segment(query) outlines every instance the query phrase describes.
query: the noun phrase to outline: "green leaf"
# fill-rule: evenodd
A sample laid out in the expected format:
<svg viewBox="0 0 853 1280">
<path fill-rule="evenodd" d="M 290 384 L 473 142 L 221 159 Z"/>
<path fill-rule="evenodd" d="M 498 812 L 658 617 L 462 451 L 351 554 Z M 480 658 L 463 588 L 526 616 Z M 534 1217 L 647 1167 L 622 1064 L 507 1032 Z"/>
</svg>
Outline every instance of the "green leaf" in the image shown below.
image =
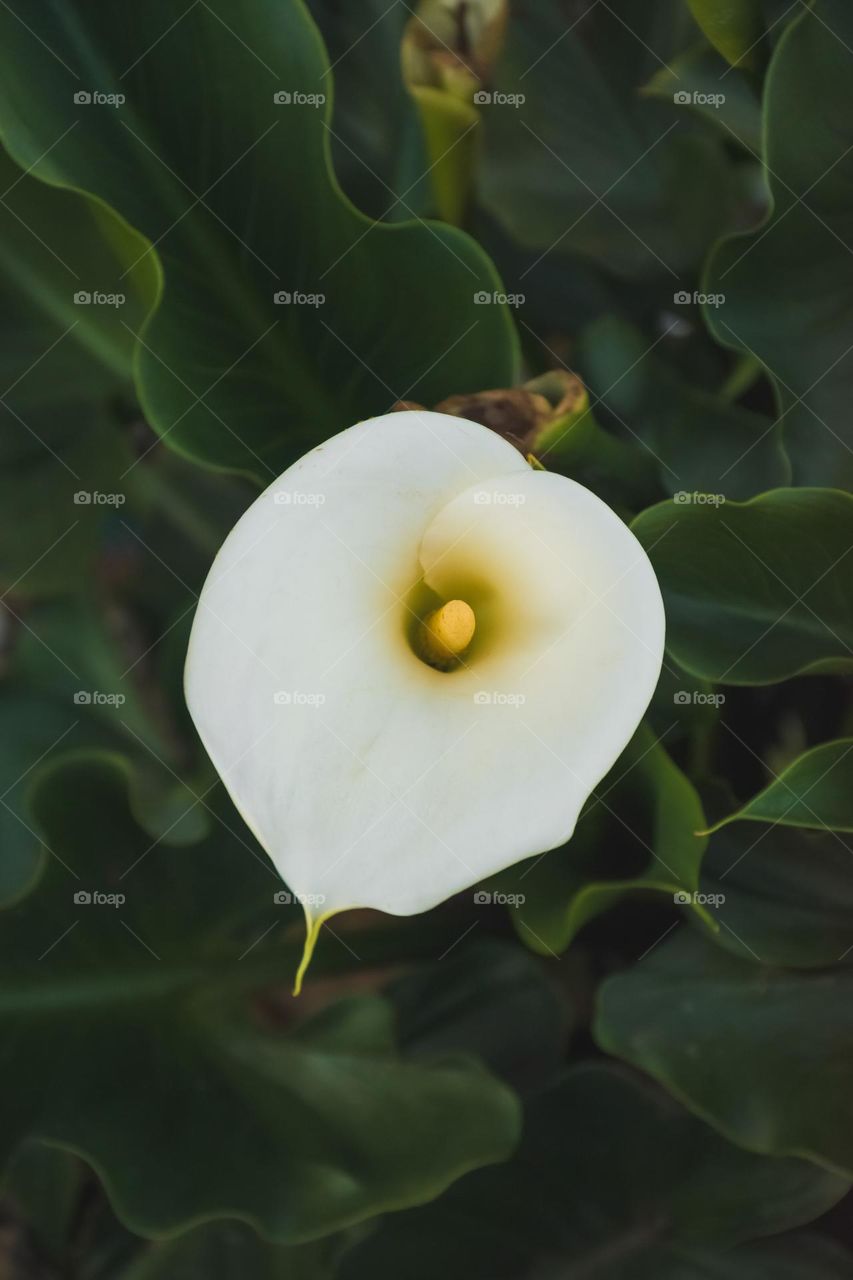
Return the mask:
<svg viewBox="0 0 853 1280">
<path fill-rule="evenodd" d="M 153 1243 L 116 1276 L 116 1280 L 218 1280 L 309 1280 L 333 1280 L 344 1241 L 338 1236 L 296 1246 L 273 1245 L 262 1239 L 245 1223 L 219 1222 L 197 1227 L 175 1238 Z"/>
<path fill-rule="evenodd" d="M 280 923 L 299 914 L 272 901 L 281 882 L 260 853 L 219 819 L 216 836 L 181 852 L 154 844 L 131 816 L 126 787 L 127 767 L 114 757 L 82 755 L 43 775 L 34 795 L 34 813 L 52 846 L 79 878 L 51 859 L 36 891 L 6 913 L 2 938 L 0 1013 L 3 1029 L 4 1159 L 27 1137 L 78 1152 L 99 1172 L 120 1220 L 140 1234 L 167 1234 L 207 1217 L 241 1217 L 281 1242 L 300 1243 L 382 1212 L 428 1200 L 473 1166 L 505 1157 L 518 1134 L 515 1096 L 468 1057 L 406 1062 L 394 1050 L 390 1007 L 377 996 L 345 1000 L 302 1022 L 292 996 L 265 1004 L 257 995 L 290 980 L 302 938 L 291 936 L 283 949 Z M 181 1134 L 182 1160 L 175 1160 L 175 1133 Z"/>
<path fill-rule="evenodd" d="M 565 1009 L 537 961 L 510 944 L 489 940 L 471 947 L 457 947 L 452 954 L 393 983 L 387 992 L 393 1004 L 399 1039 L 407 1057 L 428 1061 L 439 1054 L 462 1051 L 475 1053 L 494 1071 L 515 1086 L 540 1087 L 560 1067 L 565 1049 Z M 184 1280 L 196 1276 L 240 1280 L 246 1275 L 293 1280 L 330 1280 L 341 1252 L 366 1234 L 361 1227 L 304 1246 L 278 1246 L 261 1240 L 243 1224 L 217 1223 L 188 1232 L 175 1240 L 148 1245 L 121 1280 L 169 1280 L 178 1272 Z M 525 1021 L 524 1043 L 505 1035 L 506 1024 Z"/>
<path fill-rule="evenodd" d="M 334 102 L 330 139 L 335 172 L 345 192 L 361 211 L 377 219 L 393 221 L 430 214 L 432 200 L 429 167 L 424 137 L 416 105 L 403 80 L 401 65 L 401 44 L 413 11 L 403 3 L 389 6 L 387 0 L 363 0 L 357 7 L 343 6 L 336 0 L 308 0 L 307 6 L 321 32 L 334 74 Z"/>
<path fill-rule="evenodd" d="M 846 558 L 853 546 L 853 498 L 836 490 L 781 489 L 760 495 L 747 503 L 690 501 L 662 503 L 640 514 L 631 527 L 647 550 L 661 585 L 667 614 L 667 649 L 681 666 L 700 677 L 729 684 L 769 684 L 799 673 L 848 668 L 853 654 L 853 598 L 845 586 L 850 576 Z"/>
<path fill-rule="evenodd" d="M 348 1280 L 360 1274 L 354 1269 L 368 1258 L 378 1280 L 397 1274 L 429 1275 L 417 1267 L 411 1273 L 412 1259 L 401 1231 L 388 1241 L 393 1227 L 383 1230 L 376 1242 L 353 1248 L 349 1241 L 338 1236 L 300 1246 L 276 1246 L 263 1241 L 241 1223 L 215 1223 L 196 1228 L 175 1239 L 152 1243 L 128 1269 L 107 1273 L 113 1280 L 218 1280 L 242 1280 L 247 1274 L 258 1280 L 330 1280 L 337 1274 Z M 848 1280 L 853 1256 L 835 1242 L 805 1234 L 746 1244 L 721 1253 L 689 1247 L 647 1248 L 641 1228 L 637 1228 L 637 1240 L 631 1238 L 627 1229 L 618 1245 L 619 1255 L 610 1259 L 605 1245 L 600 1260 L 590 1248 L 596 1276 L 604 1280 L 728 1280 Z M 427 1258 L 440 1255 L 449 1265 L 448 1280 L 469 1280 L 477 1271 L 462 1271 L 450 1256 L 449 1240 L 426 1241 Z M 470 1214 L 461 1225 L 463 1250 L 470 1268 L 481 1264 L 468 1237 L 483 1228 Z M 494 1243 L 486 1245 L 495 1280 L 511 1275 L 517 1280 L 528 1272 L 508 1272 L 506 1259 L 497 1255 Z M 461 1228 L 449 1221 L 444 1225 L 446 1238 Z M 341 1253 L 349 1246 L 353 1250 L 340 1271 Z M 421 1244 L 421 1224 L 416 1222 L 415 1242 Z M 540 1230 L 538 1220 L 531 1233 Z"/>
<path fill-rule="evenodd" d="M 711 685 L 683 671 L 667 656 L 652 700 L 646 714 L 647 722 L 656 734 L 666 738 L 668 748 L 687 738 L 697 739 L 704 738 L 712 731 L 719 717 L 719 708 L 725 701 L 724 696 L 714 692 Z"/>
<path fill-rule="evenodd" d="M 428 85 L 413 85 L 410 91 L 418 107 L 429 159 L 429 165 L 437 210 L 442 219 L 455 225 L 463 222 L 469 204 L 473 167 L 477 154 L 479 113 L 473 104 L 447 91 Z"/>
<path fill-rule="evenodd" d="M 585 391 L 577 408 L 554 419 L 533 443 L 533 453 L 546 469 L 559 471 L 585 485 L 610 505 L 617 508 L 625 506 L 635 511 L 652 502 L 659 493 L 655 460 L 648 451 L 634 447 L 634 441 L 620 439 L 603 428 L 590 407 L 588 396 Z M 548 374 L 526 384 L 529 390 L 547 395 Z"/>
<path fill-rule="evenodd" d="M 19 598 L 66 591 L 90 579 L 93 562 L 119 504 L 126 502 L 131 454 L 110 420 L 107 401 L 129 388 L 133 342 L 128 331 L 139 324 L 150 303 L 151 259 L 121 276 L 139 254 L 141 241 L 135 234 L 78 194 L 51 189 L 23 173 L 0 147 L 0 474 L 0 589 L 15 594 L 5 603 L 17 614 Z M 88 304 L 74 301 L 81 296 L 92 299 Z"/>
<path fill-rule="evenodd" d="M 0 837 L 3 843 L 3 857 L 0 861 L 0 905 L 16 900 L 31 889 L 47 858 L 61 856 L 43 844 L 43 835 L 28 805 L 28 792 L 43 763 L 75 749 L 126 746 L 126 740 L 118 727 L 111 731 L 96 714 L 22 684 L 5 687 L 0 698 L 0 727 L 2 731 L 0 765 L 3 793 L 0 803 Z M 206 830 L 208 814 L 203 804 L 196 803 L 196 792 L 172 776 L 155 758 L 140 750 L 137 742 L 129 788 L 133 810 L 152 840 L 178 846 L 199 839 Z"/>
<path fill-rule="evenodd" d="M 552 0 L 513 11 L 504 51 L 496 69 L 493 102 L 481 108 L 484 143 L 479 195 L 485 208 L 522 247 L 540 250 L 542 256 L 572 252 L 593 259 L 609 273 L 628 278 L 664 276 L 677 288 L 678 273 L 699 263 L 713 240 L 728 226 L 733 186 L 721 138 L 695 116 L 638 96 L 638 91 L 673 49 L 683 6 L 624 3 L 591 9 L 568 27 L 564 7 Z"/>
<path fill-rule="evenodd" d="M 853 111 L 849 48 L 853 43 L 853 10 L 841 0 L 817 0 L 813 6 L 796 6 L 797 20 L 783 33 L 773 57 L 765 88 L 766 139 L 764 153 L 773 207 L 767 222 L 756 231 L 724 241 L 711 259 L 704 288 L 709 293 L 725 293 L 725 306 L 705 312 L 713 335 L 724 345 L 757 355 L 774 382 L 796 483 L 853 486 L 853 446 L 849 410 L 853 384 L 853 315 L 848 303 L 853 284 L 853 236 L 849 192 L 853 176 L 853 160 L 847 130 L 837 125 Z M 827 116 L 826 103 L 833 102 L 832 116 Z"/>
<path fill-rule="evenodd" d="M 747 822 L 724 826 L 711 840 L 703 865 L 701 892 L 718 900 L 721 926 L 713 941 L 742 959 L 792 967 L 814 967 L 834 964 L 849 951 L 853 937 L 853 887 L 850 870 L 853 846 L 835 832 L 818 832 L 777 824 L 772 826 Z"/>
<path fill-rule="evenodd" d="M 46 857 L 60 857 L 55 849 L 45 846 L 26 798 L 42 764 L 75 749 L 96 747 L 123 750 L 131 757 L 130 799 L 135 815 L 152 840 L 178 845 L 195 841 L 207 832 L 209 815 L 204 800 L 207 788 L 188 786 L 176 774 L 178 752 L 168 733 L 153 720 L 133 679 L 134 659 L 121 651 L 102 612 L 83 598 L 46 601 L 27 612 L 6 677 L 0 685 L 0 835 L 4 852 L 0 864 L 0 903 L 10 902 L 30 890 Z"/>
<path fill-rule="evenodd" d="M 28 380 L 27 394 L 35 405 L 66 399 L 85 402 L 126 388 L 131 375 L 134 343 L 130 330 L 143 321 L 157 288 L 156 263 L 148 256 L 140 258 L 146 247 L 144 239 L 99 203 L 75 192 L 48 187 L 28 172 L 24 172 L 0 146 L 0 185 L 4 191 L 0 212 L 0 280 L 12 303 L 20 308 L 20 318 L 3 313 L 11 342 L 4 342 L 0 359 L 1 374 Z M 38 326 L 55 337 L 57 348 L 52 379 L 46 379 L 42 368 L 30 378 L 22 338 L 34 342 Z M 44 349 L 33 346 L 32 360 L 42 356 Z"/>
<path fill-rule="evenodd" d="M 0 904 L 12 901 L 23 895 L 34 883 L 45 857 L 41 837 L 35 829 L 26 801 L 25 783 L 40 761 L 61 745 L 74 723 L 69 714 L 69 709 L 52 699 L 31 691 L 14 688 L 5 682 L 0 701 L 0 781 L 2 785 L 2 801 L 0 805 L 0 838 L 4 854 L 0 862 Z"/>
<path fill-rule="evenodd" d="M 451 955 L 392 984 L 386 992 L 395 1006 L 400 1044 L 407 1053 L 431 1054 L 462 1050 L 476 1055 L 492 1072 L 523 1094 L 549 1080 L 562 1065 L 569 1031 L 569 1013 L 564 999 L 544 974 L 540 963 L 514 944 L 489 939 L 455 951 Z M 508 1026 L 525 1026 L 524 1040 L 506 1034 Z"/>
<path fill-rule="evenodd" d="M 695 834 L 705 823 L 698 794 L 649 729 L 643 725 L 606 779 L 597 787 L 582 813 L 573 837 L 564 847 L 518 864 L 497 878 L 495 900 L 510 899 L 512 921 L 521 940 L 538 954 L 553 955 L 565 951 L 582 927 L 630 894 L 654 893 L 691 906 L 715 929 L 712 918 L 696 898 L 699 887 L 699 870 L 707 839 Z"/>
<path fill-rule="evenodd" d="M 585 1065 L 571 1070 L 527 1105 L 523 1140 L 516 1155 L 506 1164 L 468 1176 L 428 1208 L 393 1215 L 345 1259 L 340 1280 L 383 1279 L 404 1274 L 411 1280 L 468 1280 L 472 1276 L 488 1276 L 490 1280 L 537 1275 L 595 1276 L 607 1280 L 682 1280 L 716 1273 L 701 1269 L 718 1250 L 817 1216 L 845 1194 L 845 1181 L 797 1160 L 765 1160 L 734 1148 L 649 1085 L 611 1066 Z"/>
<path fill-rule="evenodd" d="M 134 682 L 133 653 L 121 647 L 123 616 L 100 601 L 80 593 L 71 598 L 41 602 L 27 613 L 28 628 L 20 632 L 11 671 L 20 684 L 51 697 L 66 710 L 68 723 L 83 716 L 104 729 L 104 736 L 123 744 L 127 751 L 141 746 L 149 757 L 160 756 L 173 764 L 178 754 L 165 726 L 153 716 L 144 690 Z"/>
<path fill-rule="evenodd" d="M 849 1105 L 850 1042 L 853 1037 L 853 970 L 849 966 L 813 971 L 793 971 L 736 959 L 691 931 L 682 931 L 677 937 L 655 947 L 641 964 L 608 980 L 600 990 L 595 1035 L 601 1048 L 652 1074 L 672 1094 L 746 1150 L 777 1156 L 800 1155 L 849 1176 L 853 1173 L 853 1117 Z"/>
<path fill-rule="evenodd" d="M 761 822 L 826 830 L 853 831 L 853 739 L 848 738 L 821 744 L 804 753 L 747 803 L 714 824 L 709 830 L 716 831 L 726 824 L 746 819 Z"/>
<path fill-rule="evenodd" d="M 643 88 L 643 94 L 677 105 L 681 109 L 690 106 L 723 131 L 723 137 L 741 139 L 749 151 L 756 153 L 761 149 L 761 102 L 753 85 L 745 75 L 732 72 L 722 57 L 704 44 L 700 44 L 673 58 L 668 65 L 660 68 Z M 675 96 L 689 94 L 689 102 Z"/>
<path fill-rule="evenodd" d="M 763 34 L 763 21 L 760 0 L 688 0 L 691 12 L 711 43 L 732 65 L 747 68 L 755 66 L 757 62 L 755 47 Z"/>
<path fill-rule="evenodd" d="M 603 406 L 658 465 L 660 486 L 668 495 L 700 492 L 738 500 L 749 498 L 773 486 L 789 484 L 792 472 L 782 444 L 781 430 L 762 415 L 726 402 L 722 397 L 687 382 L 650 351 L 650 344 L 640 330 L 623 320 L 608 316 L 596 322 L 581 335 L 579 362 L 593 390 L 600 395 Z"/>
<path fill-rule="evenodd" d="M 171 0 L 156 0 L 127 14 L 105 0 L 89 5 L 84 20 L 70 4 L 33 14 L 17 0 L 0 11 L 0 35 L 8 58 L 0 93 L 0 130 L 13 155 L 43 181 L 84 189 L 106 202 L 146 237 L 165 275 L 158 306 L 140 337 L 136 383 L 148 419 L 174 448 L 200 461 L 267 479 L 324 438 L 407 397 L 430 405 L 453 393 L 511 384 L 516 373 L 516 342 L 506 306 L 477 304 L 477 294 L 500 289 L 492 264 L 466 234 L 442 225 L 372 223 L 343 198 L 328 163 L 331 80 L 325 50 L 300 0 L 218 0 L 192 7 L 176 21 Z M 75 103 L 74 92 L 124 95 L 118 105 Z M 27 92 L 32 82 L 41 87 L 36 101 Z"/>
</svg>

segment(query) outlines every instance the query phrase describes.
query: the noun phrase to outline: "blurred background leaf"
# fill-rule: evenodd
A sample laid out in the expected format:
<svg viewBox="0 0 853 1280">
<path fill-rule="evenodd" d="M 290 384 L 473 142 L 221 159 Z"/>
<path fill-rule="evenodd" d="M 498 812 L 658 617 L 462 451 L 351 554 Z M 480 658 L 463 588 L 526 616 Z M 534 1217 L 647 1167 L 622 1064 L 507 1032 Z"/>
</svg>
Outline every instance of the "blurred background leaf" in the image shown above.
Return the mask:
<svg viewBox="0 0 853 1280">
<path fill-rule="evenodd" d="M 110 405 L 129 392 L 134 343 L 129 328 L 140 325 L 156 286 L 152 259 L 131 266 L 140 251 L 140 237 L 97 206 L 75 193 L 54 191 L 21 171 L 0 147 L 0 296 L 3 302 L 0 409 L 2 477 L 0 581 L 8 609 L 20 598 L 81 587 L 91 574 L 103 529 L 127 497 L 125 476 L 131 461 L 129 448 L 110 421 Z"/>
<path fill-rule="evenodd" d="M 812 831 L 766 823 L 736 822 L 712 836 L 703 868 L 701 893 L 723 895 L 724 905 L 718 913 L 723 925 L 715 937 L 717 943 L 746 961 L 759 958 L 770 964 L 797 968 L 831 966 L 845 959 L 853 941 L 853 885 L 849 871 L 853 848 L 850 841 L 834 831 Z"/>
<path fill-rule="evenodd" d="M 565 951 L 581 928 L 629 895 L 658 894 L 693 907 L 713 925 L 711 917 L 696 902 L 701 861 L 707 839 L 696 834 L 705 824 L 699 796 L 648 728 L 643 725 L 615 766 L 590 797 L 568 845 L 517 864 L 495 880 L 499 895 L 511 895 L 511 918 L 521 940 L 534 951 L 547 956 Z"/>
<path fill-rule="evenodd" d="M 841 491 L 778 489 L 741 504 L 685 494 L 682 501 L 662 503 L 642 513 L 631 526 L 650 557 L 661 584 L 668 621 L 667 649 L 685 669 L 707 679 L 729 684 L 768 684 L 803 671 L 848 669 L 853 652 L 853 598 L 841 586 L 850 578 L 845 559 L 853 547 L 853 497 Z"/>
<path fill-rule="evenodd" d="M 853 1176 L 853 1128 L 847 1099 L 851 1034 L 850 1016 L 851 974 L 849 964 L 810 971 L 773 967 L 754 954 L 746 961 L 735 958 L 692 931 L 684 931 L 660 944 L 635 968 L 610 979 L 601 989 L 595 1033 L 601 1048 L 654 1075 L 674 1095 L 741 1147 L 764 1154 L 807 1157 L 848 1177 Z"/>
<path fill-rule="evenodd" d="M 600 398 L 600 414 L 613 416 L 617 428 L 657 463 L 662 490 L 669 496 L 678 493 L 708 493 L 742 501 L 765 490 L 790 483 L 791 469 L 781 441 L 781 430 L 763 415 L 726 401 L 724 397 L 687 382 L 650 351 L 641 331 L 615 317 L 605 317 L 583 331 L 579 341 L 578 362 L 592 391 Z"/>
<path fill-rule="evenodd" d="M 690 21 L 681 2 L 649 7 L 623 0 L 617 7 L 590 5 L 572 22 L 556 0 L 519 10 L 512 20 L 503 56 L 495 70 L 493 102 L 483 107 L 484 151 L 481 187 L 483 205 L 518 242 L 543 256 L 572 250 L 601 262 L 619 276 L 644 277 L 664 274 L 677 283 L 680 273 L 700 261 L 706 246 L 729 225 L 729 171 L 717 132 L 671 102 L 668 108 L 637 93 L 651 74 L 665 64 Z"/>
<path fill-rule="evenodd" d="M 853 455 L 848 408 L 851 394 L 853 336 L 849 299 L 853 282 L 853 231 L 850 218 L 849 192 L 852 170 L 850 47 L 853 42 L 853 12 L 840 0 L 817 0 L 813 6 L 796 5 L 793 22 L 780 40 L 767 76 L 765 113 L 767 178 L 773 207 L 764 225 L 750 235 L 725 241 L 710 261 L 705 283 L 709 293 L 725 293 L 725 307 L 706 311 L 711 331 L 721 344 L 757 355 L 772 378 L 797 483 L 850 486 L 853 475 Z"/>
<path fill-rule="evenodd" d="M 164 274 L 158 308 L 138 337 L 137 386 L 148 419 L 169 444 L 197 460 L 269 481 L 307 449 L 359 419 L 387 410 L 398 398 L 434 402 L 449 394 L 512 381 L 515 370 L 514 336 L 507 309 L 491 301 L 500 284 L 491 264 L 472 239 L 453 229 L 432 225 L 381 226 L 362 217 L 340 194 L 328 163 L 328 63 L 317 33 L 298 0 L 243 0 L 224 17 L 213 4 L 193 5 L 176 21 L 168 0 L 157 0 L 128 16 L 106 2 L 87 5 L 87 25 L 81 30 L 70 5 L 23 20 L 12 4 L 0 12 L 0 34 L 11 54 L 0 98 L 0 132 L 16 159 L 44 181 L 82 188 L 105 201 L 144 235 Z M 36 78 L 42 87 L 37 111 L 21 112 L 21 85 Z M 97 92 L 125 97 L 116 107 L 74 99 Z M 479 294 L 487 294 L 491 305 L 476 305 Z"/>
<path fill-rule="evenodd" d="M 4 1155 L 9 1157 L 0 1216 L 0 1275 L 15 1280 L 159 1280 L 457 1274 L 481 1280 L 592 1274 L 630 1280 L 839 1280 L 851 1273 L 850 1175 L 848 975 L 853 932 L 849 806 L 851 509 L 847 411 L 850 16 L 838 0 L 721 5 L 714 0 L 514 0 L 461 1 L 199 0 L 181 12 L 163 0 L 130 11 L 96 0 L 0 5 L 0 295 L 3 301 L 3 521 L 0 534 L 0 1016 L 4 1021 Z M 265 481 L 316 442 L 403 397 L 432 407 L 456 392 L 506 391 L 521 384 L 554 410 L 535 434 L 539 463 L 587 484 L 632 525 L 655 565 L 667 605 L 668 652 L 647 721 L 584 812 L 573 840 L 419 917 L 398 921 L 357 912 L 324 929 L 304 996 L 288 994 L 303 935 L 300 913 L 220 787 L 187 715 L 180 683 L 196 597 L 222 540 Z M 73 900 L 78 893 L 124 894 L 122 905 Z"/>
<path fill-rule="evenodd" d="M 210 1216 L 240 1216 L 287 1242 L 311 1239 L 381 1211 L 426 1200 L 468 1169 L 506 1155 L 517 1137 L 517 1109 L 512 1093 L 469 1058 L 433 1058 L 429 1063 L 400 1061 L 394 1046 L 390 1008 L 377 996 L 346 999 L 291 1027 L 292 1017 L 249 998 L 290 979 L 301 943 L 294 936 L 283 949 L 276 925 L 299 914 L 275 902 L 281 882 L 261 852 L 220 818 L 211 838 L 181 855 L 152 841 L 133 819 L 126 792 L 126 769 L 116 757 L 82 755 L 44 774 L 34 799 L 35 812 L 60 860 L 51 860 L 36 891 L 5 915 L 2 1012 L 12 1056 L 6 1063 L 5 1159 L 24 1138 L 39 1138 L 79 1153 L 101 1173 L 120 1219 L 145 1234 L 163 1234 Z M 176 1135 L 193 1171 L 172 1156 Z M 430 1142 L 436 1128 L 444 1134 L 439 1147 Z"/>
<path fill-rule="evenodd" d="M 853 763 L 850 758 L 853 748 L 853 740 L 843 739 L 822 744 L 805 753 L 771 781 L 767 787 L 739 809 L 716 822 L 712 829 L 717 830 L 725 824 L 746 819 L 767 823 L 828 830 L 853 831 Z"/>
<path fill-rule="evenodd" d="M 611 1066 L 589 1065 L 572 1069 L 528 1103 L 524 1138 L 516 1155 L 507 1164 L 467 1176 L 432 1206 L 392 1216 L 345 1260 L 341 1274 L 347 1280 L 366 1275 L 389 1277 L 403 1270 L 415 1280 L 442 1274 L 453 1280 L 478 1274 L 494 1280 L 515 1276 L 582 1274 L 638 1280 L 705 1276 L 715 1253 L 774 1230 L 780 1224 L 807 1221 L 836 1202 L 847 1188 L 844 1180 L 800 1161 L 772 1161 L 738 1151 L 655 1089 Z M 493 1212 L 496 1203 L 508 1207 L 498 1220 Z"/>
<path fill-rule="evenodd" d="M 740 142 L 748 152 L 757 153 L 761 147 L 761 104 L 755 84 L 750 78 L 728 66 L 723 58 L 703 42 L 692 46 L 655 72 L 643 89 L 643 93 L 672 103 L 675 94 L 687 94 L 690 102 L 684 103 L 704 115 L 708 122 L 723 130 L 723 138 Z M 738 7 L 729 3 L 727 7 L 733 11 Z"/>
<path fill-rule="evenodd" d="M 760 0 L 744 0 L 734 4 L 729 0 L 688 0 L 690 10 L 714 47 L 733 65 L 748 67 L 754 66 L 757 61 L 755 51 L 763 33 L 762 13 Z"/>
<path fill-rule="evenodd" d="M 423 130 L 415 103 L 405 85 L 402 70 L 401 48 L 406 28 L 412 17 L 412 8 L 396 0 L 369 0 L 355 8 L 344 0 L 309 0 L 308 9 L 323 35 L 334 80 L 334 111 L 328 124 L 335 172 L 346 194 L 362 212 L 377 220 L 403 221 L 414 216 L 426 217 L 434 213 L 430 166 Z"/>
</svg>

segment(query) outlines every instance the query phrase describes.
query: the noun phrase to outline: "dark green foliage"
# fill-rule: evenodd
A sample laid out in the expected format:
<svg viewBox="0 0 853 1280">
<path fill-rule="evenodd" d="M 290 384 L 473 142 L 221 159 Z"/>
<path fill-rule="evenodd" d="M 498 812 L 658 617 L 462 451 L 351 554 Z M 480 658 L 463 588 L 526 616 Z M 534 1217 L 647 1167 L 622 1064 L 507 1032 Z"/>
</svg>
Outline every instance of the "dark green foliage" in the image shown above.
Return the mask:
<svg viewBox="0 0 853 1280">
<path fill-rule="evenodd" d="M 0 1147 L 5 1169 L 0 1274 L 84 1280 L 434 1280 L 839 1280 L 853 1273 L 843 1199 L 853 1175 L 853 704 L 853 13 L 845 1 L 713 0 L 518 0 L 486 49 L 467 47 L 465 79 L 449 48 L 466 26 L 443 28 L 425 96 L 410 95 L 400 55 L 416 5 L 332 0 L 7 1 L 0 8 Z M 631 525 L 658 573 L 667 609 L 667 658 L 646 722 L 586 805 L 573 840 L 482 885 L 490 906 L 461 897 L 404 921 L 355 913 L 325 931 L 301 1002 L 288 993 L 302 938 L 302 917 L 216 778 L 186 714 L 180 676 L 196 597 L 222 539 L 262 486 L 328 436 L 405 398 L 432 407 L 451 395 L 506 388 L 562 367 L 583 377 L 590 396 L 542 451 L 542 464 L 587 483 Z"/>
</svg>

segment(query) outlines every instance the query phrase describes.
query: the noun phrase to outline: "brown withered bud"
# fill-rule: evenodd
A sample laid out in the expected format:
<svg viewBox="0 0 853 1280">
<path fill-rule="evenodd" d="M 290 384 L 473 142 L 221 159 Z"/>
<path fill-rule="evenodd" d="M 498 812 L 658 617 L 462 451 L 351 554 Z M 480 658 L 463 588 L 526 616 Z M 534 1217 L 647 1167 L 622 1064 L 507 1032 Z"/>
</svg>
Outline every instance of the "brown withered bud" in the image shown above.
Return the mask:
<svg viewBox="0 0 853 1280">
<path fill-rule="evenodd" d="M 520 388 L 485 391 L 468 395 L 452 396 L 436 405 L 436 411 L 464 417 L 487 426 L 517 447 L 526 458 L 531 452 L 536 453 L 538 442 L 543 439 L 550 424 L 583 408 L 588 403 L 587 392 L 580 378 L 567 370 L 553 370 L 537 377 Z"/>
<path fill-rule="evenodd" d="M 436 405 L 436 411 L 462 417 L 479 423 L 494 431 L 514 445 L 526 456 L 530 442 L 537 433 L 541 424 L 551 418 L 553 412 L 548 400 L 542 395 L 523 388 L 484 391 L 467 395 L 454 395 Z"/>
</svg>

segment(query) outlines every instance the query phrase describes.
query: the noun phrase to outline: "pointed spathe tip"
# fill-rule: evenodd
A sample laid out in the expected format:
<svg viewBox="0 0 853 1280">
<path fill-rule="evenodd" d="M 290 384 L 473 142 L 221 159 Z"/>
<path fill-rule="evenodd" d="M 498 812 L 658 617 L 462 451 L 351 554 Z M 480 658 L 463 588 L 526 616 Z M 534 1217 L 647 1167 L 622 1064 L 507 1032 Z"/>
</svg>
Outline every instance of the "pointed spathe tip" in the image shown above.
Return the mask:
<svg viewBox="0 0 853 1280">
<path fill-rule="evenodd" d="M 303 980 L 311 961 L 322 924 L 332 913 L 314 918 L 308 906 L 304 906 L 306 925 L 306 935 L 301 960 L 295 976 L 292 992 L 294 997 L 300 996 Z"/>
</svg>

